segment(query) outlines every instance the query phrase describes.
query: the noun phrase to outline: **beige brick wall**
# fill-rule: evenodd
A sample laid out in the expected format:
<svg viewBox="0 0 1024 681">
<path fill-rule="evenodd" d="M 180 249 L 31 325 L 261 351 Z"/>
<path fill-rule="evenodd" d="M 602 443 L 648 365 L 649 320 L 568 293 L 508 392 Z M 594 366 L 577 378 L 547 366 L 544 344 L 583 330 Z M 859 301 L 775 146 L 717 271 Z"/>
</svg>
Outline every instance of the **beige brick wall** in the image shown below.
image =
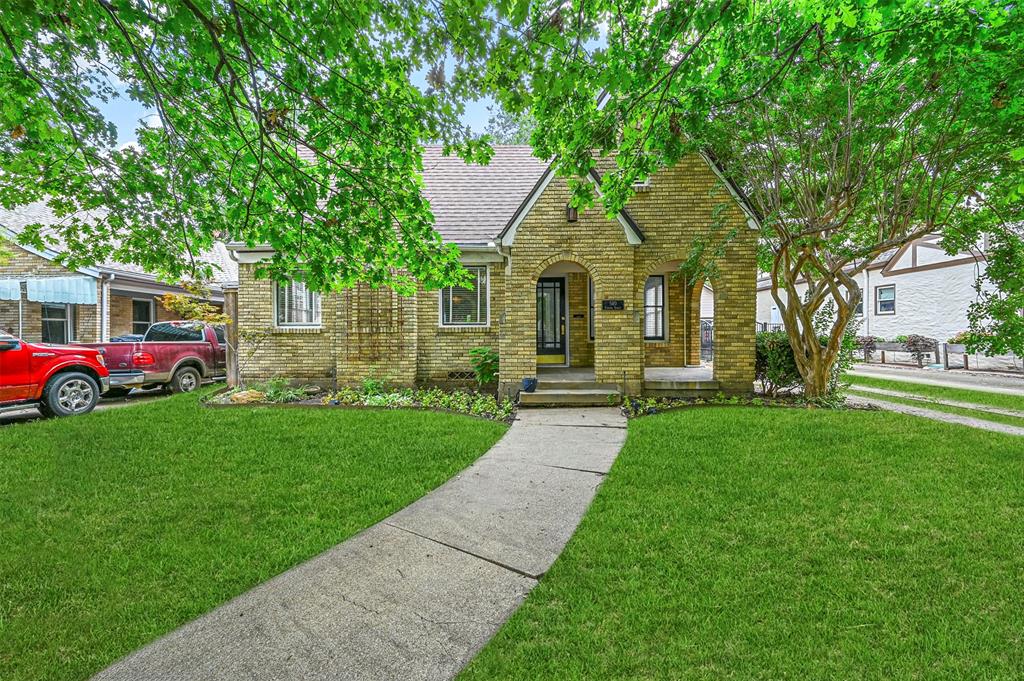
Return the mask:
<svg viewBox="0 0 1024 681">
<path fill-rule="evenodd" d="M 572 367 L 588 367 L 593 366 L 594 358 L 594 345 L 589 336 L 589 275 L 581 272 L 571 272 L 566 275 L 567 289 L 566 293 L 569 318 L 567 320 L 568 332 L 569 362 Z"/>
<path fill-rule="evenodd" d="M 273 284 L 270 280 L 256 278 L 253 265 L 241 264 L 239 269 L 238 309 L 239 347 L 238 357 L 240 377 L 243 383 L 264 380 L 277 377 L 328 384 L 333 383 L 336 370 L 336 296 L 326 296 L 322 303 L 322 326 L 316 329 L 276 329 L 273 314 Z"/>
<path fill-rule="evenodd" d="M 642 296 L 642 282 L 665 261 L 684 261 L 692 251 L 695 239 L 705 237 L 709 245 L 705 252 L 711 252 L 724 243 L 724 255 L 716 262 L 717 274 L 710 282 L 715 292 L 715 354 L 714 375 L 726 392 L 750 392 L 753 386 L 757 265 L 756 258 L 757 231 L 749 228 L 744 214 L 704 161 L 695 155 L 653 176 L 649 190 L 638 193 L 630 203 L 629 210 L 644 229 L 646 240 L 636 251 L 636 277 L 638 295 Z M 700 283 L 687 309 L 691 365 L 699 362 L 699 311 Z"/>
<path fill-rule="evenodd" d="M 12 244 L 7 244 L 7 248 L 11 253 L 12 257 L 0 265 L 0 278 L 11 277 L 26 277 L 70 276 L 71 272 L 65 268 Z M 76 305 L 73 312 L 75 341 L 84 342 L 97 342 L 99 338 L 98 314 L 97 307 L 92 305 Z M 24 284 L 22 290 L 21 328 L 23 339 L 32 342 L 42 341 L 42 303 L 27 300 Z M 0 301 L 0 328 L 16 334 L 19 330 L 19 306 L 17 301 Z"/>
<path fill-rule="evenodd" d="M 449 372 L 466 372 L 472 370 L 469 351 L 477 347 L 489 347 L 497 351 L 499 347 L 499 334 L 503 309 L 505 276 L 503 263 L 488 265 L 490 288 L 490 324 L 485 328 L 455 327 L 440 327 L 439 291 L 421 291 L 417 294 L 418 334 L 419 339 L 418 350 L 417 380 L 424 383 L 449 382 Z"/>
<path fill-rule="evenodd" d="M 669 272 L 688 257 L 700 236 L 715 244 L 732 232 L 711 284 L 715 287 L 716 357 L 714 372 L 726 392 L 750 392 L 753 383 L 756 258 L 756 232 L 748 228 L 744 216 L 701 158 L 693 157 L 652 177 L 650 189 L 637 194 L 628 208 L 646 234 L 644 244 L 630 246 L 619 221 L 606 219 L 599 206 L 581 212 L 578 222 L 568 224 L 564 215 L 569 192 L 563 179 L 553 179 L 517 231 L 510 264 L 491 264 L 490 325 L 480 329 L 445 329 L 438 326 L 438 291 L 421 291 L 411 299 L 362 287 L 323 298 L 323 326 L 315 330 L 274 329 L 272 283 L 254 278 L 252 265 L 241 265 L 239 293 L 240 367 L 243 382 L 278 376 L 301 380 L 355 382 L 370 374 L 399 383 L 447 381 L 450 371 L 470 371 L 469 349 L 486 345 L 500 350 L 502 389 L 512 394 L 525 376 L 536 376 L 536 281 L 549 267 L 563 261 L 575 263 L 587 271 L 568 273 L 569 353 L 573 366 L 594 366 L 597 381 L 623 384 L 630 393 L 640 392 L 644 366 L 679 366 L 699 363 L 699 283 L 692 289 L 684 277 L 667 277 L 668 340 L 658 343 L 643 342 L 643 285 L 651 272 Z M 594 277 L 596 341 L 589 342 L 587 279 Z M 601 310 L 602 299 L 623 299 L 625 310 Z M 244 339 L 245 333 L 264 330 L 259 343 Z"/>
<path fill-rule="evenodd" d="M 635 195 L 628 208 L 645 234 L 644 244 L 629 246 L 619 221 L 605 218 L 598 206 L 581 212 L 577 223 L 568 223 L 564 214 L 570 193 L 564 180 L 553 180 L 518 229 L 512 249 L 512 271 L 506 286 L 507 333 L 502 336 L 502 380 L 506 390 L 513 391 L 522 377 L 536 375 L 535 305 L 522 305 L 519 301 L 530 298 L 537 280 L 549 266 L 563 260 L 580 264 L 594 277 L 596 294 L 594 364 L 597 381 L 621 383 L 628 392 L 639 391 L 644 366 L 668 366 L 699 363 L 699 305 L 686 300 L 684 283 L 669 281 L 669 342 L 645 343 L 643 339 L 643 289 L 648 275 L 665 269 L 666 263 L 686 261 L 698 237 L 708 240 L 712 247 L 725 242 L 724 255 L 717 264 L 717 275 L 712 283 L 716 290 L 716 352 L 715 375 L 726 392 L 750 392 L 753 383 L 756 258 L 756 231 L 748 228 L 744 215 L 703 160 L 693 156 L 651 178 L 650 188 Z M 624 311 L 601 310 L 600 300 L 621 298 L 625 303 Z"/>
<path fill-rule="evenodd" d="M 132 321 L 133 315 L 132 301 L 136 299 L 143 300 L 153 300 L 155 305 L 155 322 L 178 320 L 178 315 L 162 305 L 158 296 L 143 294 L 132 296 L 119 295 L 111 294 L 110 299 L 110 337 L 133 333 Z"/>
</svg>

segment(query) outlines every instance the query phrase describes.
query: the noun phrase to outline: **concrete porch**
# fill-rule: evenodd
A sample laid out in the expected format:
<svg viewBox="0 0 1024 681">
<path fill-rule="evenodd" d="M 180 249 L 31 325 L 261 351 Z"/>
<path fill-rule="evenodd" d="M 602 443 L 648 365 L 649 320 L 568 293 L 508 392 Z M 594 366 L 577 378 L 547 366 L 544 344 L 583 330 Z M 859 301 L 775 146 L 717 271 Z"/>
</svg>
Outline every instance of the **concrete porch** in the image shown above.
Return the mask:
<svg viewBox="0 0 1024 681">
<path fill-rule="evenodd" d="M 520 394 L 521 404 L 539 406 L 556 404 L 595 405 L 606 405 L 612 400 L 618 401 L 622 397 L 620 385 L 612 383 L 596 383 L 594 367 L 538 367 L 537 372 L 538 383 L 536 392 Z M 643 394 L 647 396 L 670 397 L 710 397 L 720 391 L 720 382 L 714 379 L 712 364 L 691 367 L 647 367 L 644 371 Z"/>
</svg>

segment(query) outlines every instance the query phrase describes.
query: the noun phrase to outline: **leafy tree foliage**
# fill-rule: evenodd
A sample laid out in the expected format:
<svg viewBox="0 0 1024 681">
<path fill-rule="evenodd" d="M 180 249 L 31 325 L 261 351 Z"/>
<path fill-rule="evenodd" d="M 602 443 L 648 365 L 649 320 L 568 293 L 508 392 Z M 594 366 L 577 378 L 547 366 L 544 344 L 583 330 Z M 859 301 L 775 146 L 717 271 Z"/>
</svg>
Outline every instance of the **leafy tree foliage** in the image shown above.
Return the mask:
<svg viewBox="0 0 1024 681">
<path fill-rule="evenodd" d="M 633 182 L 689 154 L 700 153 L 726 173 L 758 218 L 767 269 L 808 396 L 827 394 L 851 317 L 862 295 L 853 277 L 882 252 L 935 232 L 951 252 L 988 234 L 1019 244 L 1011 226 L 1021 219 L 1022 166 L 1014 151 L 1024 140 L 1024 28 L 1018 6 L 981 0 L 870 0 L 843 2 L 701 0 L 687 4 L 637 0 L 532 4 L 529 13 L 528 41 L 508 41 L 490 66 L 497 82 L 513 82 L 513 73 L 530 72 L 501 97 L 509 111 L 532 110 L 544 135 L 535 137 L 538 156 L 557 158 L 560 172 L 575 179 L 596 166 L 596 156 L 614 155 L 617 164 L 603 174 L 602 193 L 605 208 L 613 212 L 629 199 Z M 827 343 L 820 344 L 812 320 L 828 301 L 836 308 Z M 574 181 L 576 202 L 595 200 L 589 183 Z"/>
<path fill-rule="evenodd" d="M 490 142 L 498 144 L 517 145 L 525 145 L 530 144 L 531 136 L 536 128 L 536 124 L 532 116 L 527 112 L 512 114 L 499 107 L 488 107 L 490 114 L 484 133 Z"/>
<path fill-rule="evenodd" d="M 460 276 L 455 250 L 440 243 L 428 205 L 421 197 L 421 140 L 441 140 L 466 159 L 487 160 L 488 146 L 469 137 L 459 120 L 463 100 L 477 93 L 495 23 L 475 0 L 423 3 L 418 0 L 296 0 L 277 4 L 244 0 L 92 0 L 57 4 L 47 0 L 5 0 L 0 6 L 0 201 L 7 208 L 45 198 L 64 220 L 51 233 L 29 228 L 23 240 L 39 247 L 51 235 L 68 243 L 66 264 L 80 266 L 111 258 L 143 265 L 176 280 L 209 274 L 195 256 L 220 235 L 249 244 L 270 244 L 276 253 L 266 272 L 279 278 L 299 274 L 318 289 L 340 287 L 358 280 L 410 290 L 418 281 L 433 286 Z M 127 95 L 155 112 L 155 119 L 138 130 L 138 144 L 118 149 L 114 125 L 99 111 L 101 103 Z M 93 226 L 82 217 L 82 210 L 106 208 L 105 217 Z M 425 74 L 426 87 L 415 86 L 416 74 Z"/>
</svg>

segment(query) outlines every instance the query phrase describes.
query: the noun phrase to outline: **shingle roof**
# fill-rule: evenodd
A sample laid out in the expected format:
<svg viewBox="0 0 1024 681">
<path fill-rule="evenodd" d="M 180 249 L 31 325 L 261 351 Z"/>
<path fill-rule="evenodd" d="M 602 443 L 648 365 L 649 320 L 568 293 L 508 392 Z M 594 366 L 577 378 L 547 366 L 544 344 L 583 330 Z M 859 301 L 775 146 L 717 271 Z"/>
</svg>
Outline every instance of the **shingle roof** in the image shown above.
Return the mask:
<svg viewBox="0 0 1024 681">
<path fill-rule="evenodd" d="M 439 146 L 427 146 L 424 155 L 424 170 L 425 196 L 430 202 L 435 219 L 435 227 L 445 241 L 460 244 L 483 244 L 495 239 L 534 187 L 549 164 L 534 157 L 530 146 L 503 145 L 494 147 L 494 155 L 488 165 L 472 165 L 455 156 L 444 157 Z"/>
<path fill-rule="evenodd" d="M 45 226 L 57 224 L 60 220 L 45 202 L 39 201 L 9 210 L 0 209 L 0 226 L 8 229 L 16 235 L 21 233 L 29 224 L 43 224 L 45 233 L 54 238 L 55 243 L 48 243 L 49 249 L 58 252 L 63 251 L 63 245 L 53 232 L 45 230 Z M 237 281 L 237 263 L 230 258 L 226 246 L 218 241 L 212 249 L 200 254 L 199 258 L 213 266 L 213 284 L 223 284 Z M 101 270 L 150 277 L 154 276 L 139 265 L 114 261 L 108 261 L 95 266 Z M 97 220 L 103 215 L 100 211 L 89 211 L 84 214 L 86 220 Z"/>
</svg>

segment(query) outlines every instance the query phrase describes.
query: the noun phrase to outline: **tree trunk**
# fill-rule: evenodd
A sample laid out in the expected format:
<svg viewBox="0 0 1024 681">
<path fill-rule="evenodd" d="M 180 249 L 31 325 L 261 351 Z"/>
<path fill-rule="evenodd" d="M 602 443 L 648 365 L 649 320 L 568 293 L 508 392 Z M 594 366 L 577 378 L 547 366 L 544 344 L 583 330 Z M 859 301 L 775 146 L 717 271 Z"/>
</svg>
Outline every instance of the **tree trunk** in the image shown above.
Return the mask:
<svg viewBox="0 0 1024 681">
<path fill-rule="evenodd" d="M 831 367 L 826 367 L 822 361 L 812 363 L 808 374 L 803 375 L 804 381 L 804 396 L 809 399 L 815 399 L 824 397 L 828 395 L 830 371 Z"/>
</svg>

